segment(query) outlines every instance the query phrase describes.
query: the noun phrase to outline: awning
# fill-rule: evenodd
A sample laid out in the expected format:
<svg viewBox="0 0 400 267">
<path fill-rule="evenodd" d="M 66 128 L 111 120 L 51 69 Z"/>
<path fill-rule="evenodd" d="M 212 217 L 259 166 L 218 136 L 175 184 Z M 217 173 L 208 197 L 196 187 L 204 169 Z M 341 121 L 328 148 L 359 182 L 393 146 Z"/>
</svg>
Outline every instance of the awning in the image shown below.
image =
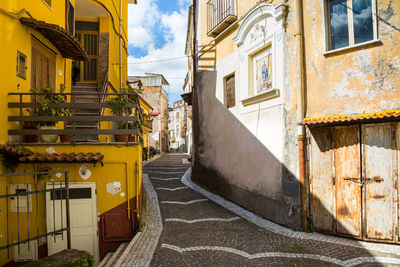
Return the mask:
<svg viewBox="0 0 400 267">
<path fill-rule="evenodd" d="M 61 27 L 55 24 L 50 24 L 43 21 L 39 21 L 31 18 L 22 17 L 20 20 L 22 24 L 29 26 L 36 30 L 45 36 L 49 41 L 53 43 L 56 48 L 60 51 L 63 57 L 78 60 L 87 60 L 88 58 L 86 53 L 72 34 Z"/>
<path fill-rule="evenodd" d="M 374 123 L 385 122 L 400 121 L 400 110 L 386 110 L 379 112 L 364 113 L 357 115 L 341 115 L 325 116 L 313 117 L 305 118 L 302 122 L 298 123 L 299 125 L 314 126 L 326 126 L 341 125 L 345 125 L 365 123 Z"/>
<path fill-rule="evenodd" d="M 104 155 L 101 153 L 77 153 L 79 154 L 73 153 L 51 153 L 53 154 L 45 153 L 35 153 L 29 156 L 19 157 L 19 161 L 23 163 L 96 163 L 104 159 Z"/>
</svg>

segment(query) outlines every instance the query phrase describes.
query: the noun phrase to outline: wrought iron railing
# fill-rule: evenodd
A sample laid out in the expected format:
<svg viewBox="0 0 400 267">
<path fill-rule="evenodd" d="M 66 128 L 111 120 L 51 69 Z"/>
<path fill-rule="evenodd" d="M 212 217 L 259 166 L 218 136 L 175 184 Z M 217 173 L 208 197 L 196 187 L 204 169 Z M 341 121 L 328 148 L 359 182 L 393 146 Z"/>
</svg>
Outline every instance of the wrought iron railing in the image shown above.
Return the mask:
<svg viewBox="0 0 400 267">
<path fill-rule="evenodd" d="M 207 3 L 207 31 L 210 35 L 210 33 L 216 34 L 220 33 L 223 29 L 224 23 L 226 24 L 226 28 L 232 22 L 237 19 L 236 4 L 236 0 L 209 0 Z"/>
<path fill-rule="evenodd" d="M 27 244 L 28 249 L 34 249 L 30 247 L 32 241 L 37 241 L 36 249 L 39 249 L 39 240 L 46 237 L 46 244 L 49 237 L 54 238 L 54 242 L 57 242 L 56 236 L 61 235 L 61 240 L 67 239 L 66 245 L 65 249 L 71 249 L 71 244 L 69 190 L 69 180 L 68 171 L 47 171 L 45 172 L 18 173 L 0 174 L 0 177 L 34 176 L 34 190 L 31 190 L 31 184 L 14 184 L 12 193 L 11 191 L 11 185 L 6 185 L 5 195 L 0 195 L 0 201 L 6 202 L 1 206 L 5 207 L 5 218 L 6 225 L 2 226 L 2 231 L 5 231 L 6 237 L 6 245 L 0 246 L 0 251 L 6 249 L 8 257 L 10 259 L 10 248 L 17 247 L 17 255 L 14 254 L 14 258 L 21 254 L 21 245 Z M 53 197 L 48 201 L 52 202 L 53 210 L 51 215 L 47 214 L 48 218 L 42 218 L 41 214 L 45 213 L 46 208 L 46 204 L 43 200 L 47 199 L 47 197 L 40 197 L 41 203 L 39 199 L 39 194 L 45 194 L 50 191 L 51 196 L 58 195 L 62 196 L 58 199 Z M 51 175 L 52 174 L 64 174 L 64 182 L 51 182 L 49 188 L 46 188 L 46 183 L 38 183 L 40 177 Z M 60 201 L 60 211 L 57 215 L 55 209 L 57 201 Z M 47 226 L 47 222 L 52 222 L 52 230 Z M 56 221 L 61 222 L 58 228 Z M 65 205 L 65 215 L 64 212 L 63 205 Z M 65 226 L 64 223 L 64 215 L 65 217 Z M 32 198 L 36 199 L 33 202 Z M 47 229 L 44 232 L 43 228 Z"/>
<path fill-rule="evenodd" d="M 8 103 L 9 109 L 18 109 L 18 113 L 15 112 L 10 114 L 19 114 L 7 117 L 9 122 L 18 122 L 18 129 L 8 129 L 9 136 L 20 136 L 16 139 L 11 139 L 11 143 L 16 144 L 20 144 L 27 143 L 25 136 L 62 135 L 70 135 L 71 139 L 70 143 L 76 144 L 81 142 L 76 137 L 80 135 L 119 135 L 134 136 L 134 142 L 143 142 L 142 131 L 143 113 L 136 93 L 107 93 L 106 98 L 103 93 L 52 93 L 68 100 L 64 103 L 45 103 L 47 108 L 60 109 L 68 110 L 68 115 L 58 116 L 39 116 L 37 111 L 43 107 L 43 103 L 40 99 L 49 93 L 9 93 L 10 97 L 18 97 L 18 101 L 13 101 Z M 67 122 L 67 126 L 62 129 L 40 129 L 36 127 L 38 124 L 51 123 L 56 123 L 59 122 Z M 82 100 L 82 97 L 93 97 L 98 98 L 102 102 L 95 103 Z M 118 97 L 122 99 L 121 103 L 111 103 L 106 100 L 113 97 Z M 97 122 L 97 128 L 80 127 L 89 122 Z M 95 111 L 87 114 L 82 113 L 82 110 L 89 110 Z M 107 125 L 102 125 L 102 122 L 112 122 L 113 126 Z M 119 113 L 111 112 L 116 109 L 120 109 Z M 129 144 L 129 138 L 122 142 Z M 34 127 L 26 127 L 27 122 Z M 110 111 L 103 114 L 102 109 Z M 110 141 L 107 143 L 121 143 Z"/>
</svg>

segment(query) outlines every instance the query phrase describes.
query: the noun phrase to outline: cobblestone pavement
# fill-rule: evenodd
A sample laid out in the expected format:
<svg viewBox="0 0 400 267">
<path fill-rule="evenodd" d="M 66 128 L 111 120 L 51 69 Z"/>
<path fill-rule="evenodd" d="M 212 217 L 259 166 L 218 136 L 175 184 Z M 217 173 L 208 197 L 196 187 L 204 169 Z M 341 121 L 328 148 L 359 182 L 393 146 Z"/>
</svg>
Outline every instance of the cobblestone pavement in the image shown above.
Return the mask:
<svg viewBox="0 0 400 267">
<path fill-rule="evenodd" d="M 158 242 L 154 252 L 148 252 L 148 262 L 139 265 L 164 266 L 339 266 L 400 266 L 400 256 L 396 253 L 385 253 L 368 250 L 359 246 L 346 246 L 346 239 L 340 238 L 338 243 L 321 241 L 317 240 L 311 234 L 311 238 L 304 238 L 301 233 L 289 230 L 281 233 L 277 230 L 270 231 L 268 227 L 260 227 L 259 224 L 250 222 L 240 216 L 240 212 L 233 212 L 219 205 L 187 186 L 188 182 L 182 183 L 180 179 L 189 168 L 190 164 L 183 164 L 182 159 L 188 157 L 184 155 L 168 154 L 145 166 L 144 173 L 148 174 L 156 193 L 162 220 L 162 224 L 158 226 L 158 231 L 162 233 L 159 238 L 148 239 L 147 243 Z M 123 266 L 137 266 L 130 258 Z M 151 247 L 155 244 L 142 244 L 146 247 Z M 289 232 L 298 234 L 290 236 Z"/>
</svg>

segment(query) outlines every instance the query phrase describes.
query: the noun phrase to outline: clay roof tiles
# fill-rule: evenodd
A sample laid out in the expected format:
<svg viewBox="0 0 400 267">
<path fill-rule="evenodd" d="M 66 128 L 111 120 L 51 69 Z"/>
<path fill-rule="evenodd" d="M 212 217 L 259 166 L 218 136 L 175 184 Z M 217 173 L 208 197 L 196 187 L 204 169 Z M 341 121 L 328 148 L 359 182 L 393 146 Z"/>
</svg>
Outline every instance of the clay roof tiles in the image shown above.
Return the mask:
<svg viewBox="0 0 400 267">
<path fill-rule="evenodd" d="M 46 153 L 34 153 L 34 154 L 26 156 L 19 158 L 19 162 L 32 163 L 46 162 L 49 163 L 95 163 L 103 160 L 105 156 L 101 153 L 77 153 L 79 154 L 73 153 L 51 153 L 53 154 Z"/>
<path fill-rule="evenodd" d="M 340 115 L 328 116 L 312 117 L 306 118 L 301 122 L 297 123 L 300 125 L 315 126 L 324 126 L 353 124 L 366 123 L 383 122 L 400 121 L 400 110 L 386 110 L 379 112 L 364 113 L 357 115 Z"/>
</svg>

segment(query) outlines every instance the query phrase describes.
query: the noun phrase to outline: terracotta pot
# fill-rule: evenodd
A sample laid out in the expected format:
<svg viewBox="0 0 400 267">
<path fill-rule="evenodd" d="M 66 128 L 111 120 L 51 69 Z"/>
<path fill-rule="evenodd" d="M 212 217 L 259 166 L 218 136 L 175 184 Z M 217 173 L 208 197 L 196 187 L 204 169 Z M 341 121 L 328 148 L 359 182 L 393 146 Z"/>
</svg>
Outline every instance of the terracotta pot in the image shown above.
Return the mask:
<svg viewBox="0 0 400 267">
<path fill-rule="evenodd" d="M 25 135 L 23 138 L 23 142 L 28 143 L 37 143 L 39 139 L 37 135 Z"/>
<path fill-rule="evenodd" d="M 130 135 L 129 137 L 128 135 L 128 142 L 136 142 L 136 137 L 134 135 Z"/>
<path fill-rule="evenodd" d="M 41 135 L 40 138 L 41 138 L 41 142 L 46 143 L 56 143 L 57 139 L 58 139 L 58 135 Z M 45 130 L 49 130 L 56 129 L 54 130 L 60 129 L 56 126 L 41 126 L 40 129 Z"/>
<path fill-rule="evenodd" d="M 114 136 L 115 142 L 126 142 L 128 137 L 128 135 L 126 134 L 115 134 Z"/>
<path fill-rule="evenodd" d="M 66 143 L 71 141 L 71 135 L 60 135 L 60 141 L 64 143 Z"/>
</svg>

